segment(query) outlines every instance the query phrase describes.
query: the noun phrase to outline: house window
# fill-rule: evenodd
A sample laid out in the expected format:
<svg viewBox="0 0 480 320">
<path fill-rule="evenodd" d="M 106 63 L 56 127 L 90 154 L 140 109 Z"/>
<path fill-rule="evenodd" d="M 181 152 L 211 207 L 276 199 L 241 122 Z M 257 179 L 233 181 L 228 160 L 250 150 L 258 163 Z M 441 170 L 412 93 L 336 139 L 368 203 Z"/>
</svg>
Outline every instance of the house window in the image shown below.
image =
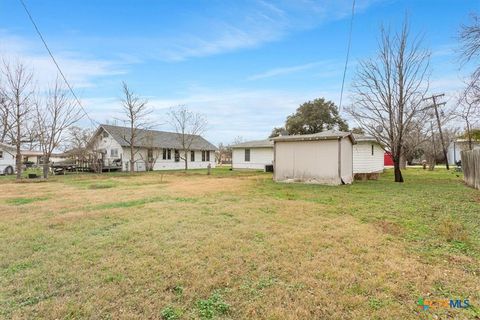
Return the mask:
<svg viewBox="0 0 480 320">
<path fill-rule="evenodd" d="M 180 160 L 180 155 L 179 150 L 175 149 L 174 152 L 175 162 L 179 162 Z"/>
<path fill-rule="evenodd" d="M 151 161 L 149 162 L 153 161 L 153 149 L 148 149 L 147 151 L 147 155 L 148 161 Z"/>
<path fill-rule="evenodd" d="M 191 151 L 191 162 L 194 162 L 195 160 L 195 151 Z"/>
<path fill-rule="evenodd" d="M 0 151 L 0 159 L 3 159 L 3 151 Z"/>
<path fill-rule="evenodd" d="M 244 161 L 246 162 L 250 162 L 250 149 L 245 149 L 245 157 Z"/>
<path fill-rule="evenodd" d="M 374 146 L 372 143 L 371 148 L 371 154 L 373 157 L 374 153 Z"/>
<path fill-rule="evenodd" d="M 167 159 L 167 149 L 164 148 L 163 150 L 163 154 L 162 159 L 165 160 Z"/>
<path fill-rule="evenodd" d="M 108 138 L 109 135 L 105 130 L 102 135 L 103 135 L 103 138 Z"/>
<path fill-rule="evenodd" d="M 170 160 L 171 160 L 171 149 L 168 149 L 167 152 L 167 159 Z"/>
<path fill-rule="evenodd" d="M 110 152 L 110 157 L 115 158 L 119 157 L 118 156 L 118 149 L 111 149 Z"/>
<path fill-rule="evenodd" d="M 205 161 L 206 157 L 205 151 L 202 151 L 202 161 Z"/>
<path fill-rule="evenodd" d="M 210 151 L 205 151 L 206 153 L 206 161 L 208 161 L 209 163 L 210 159 Z"/>
</svg>

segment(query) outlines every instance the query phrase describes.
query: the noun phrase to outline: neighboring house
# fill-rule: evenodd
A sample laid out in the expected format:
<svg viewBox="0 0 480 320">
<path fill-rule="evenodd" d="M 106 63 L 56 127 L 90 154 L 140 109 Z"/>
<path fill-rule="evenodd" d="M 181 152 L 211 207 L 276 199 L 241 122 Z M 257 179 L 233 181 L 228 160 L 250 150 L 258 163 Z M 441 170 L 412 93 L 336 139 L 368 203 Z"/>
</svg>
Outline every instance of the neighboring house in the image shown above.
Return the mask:
<svg viewBox="0 0 480 320">
<path fill-rule="evenodd" d="M 2 143 L 0 143 L 0 174 L 5 174 L 10 175 L 14 173 L 16 164 L 15 163 L 15 156 L 16 150 L 14 146 L 9 145 Z"/>
<path fill-rule="evenodd" d="M 152 130 L 144 130 L 138 129 L 138 135 L 135 141 L 135 171 L 144 171 L 150 168 L 153 170 L 163 170 L 184 169 L 183 151 L 181 145 L 181 135 L 176 133 Z M 127 142 L 131 134 L 130 128 L 110 125 L 100 125 L 89 143 L 90 147 L 98 154 L 98 158 L 104 167 L 117 166 L 121 166 L 122 170 L 128 171 L 130 167 L 129 163 L 130 159 L 130 146 Z M 194 169 L 207 168 L 209 163 L 213 169 L 215 166 L 215 153 L 216 147 L 201 136 L 195 135 L 191 146 L 191 150 L 188 154 L 188 169 Z"/>
<path fill-rule="evenodd" d="M 353 174 L 372 173 L 379 173 L 383 172 L 384 168 L 384 150 L 382 147 L 374 137 L 362 135 L 354 134 L 355 141 L 357 142 L 353 147 Z"/>
<path fill-rule="evenodd" d="M 353 133 L 330 130 L 314 134 L 302 135 L 280 136 L 272 139 L 274 142 L 274 181 L 314 183 L 336 185 L 353 183 L 353 146 L 356 142 Z"/>
<path fill-rule="evenodd" d="M 29 164 L 33 165 L 38 166 L 43 164 L 43 153 L 42 151 L 30 150 L 21 150 L 22 158 L 22 163 L 25 164 Z M 56 153 L 52 153 L 52 154 L 50 158 L 50 163 L 54 163 L 63 161 L 67 158 L 67 154 Z"/>
<path fill-rule="evenodd" d="M 266 139 L 268 140 L 262 140 L 250 141 L 241 143 L 231 146 L 232 150 L 232 169 L 249 169 L 266 170 L 266 166 L 270 166 L 273 165 L 274 154 L 273 149 L 274 145 L 273 141 Z"/>
<path fill-rule="evenodd" d="M 448 146 L 447 153 L 447 155 L 448 161 L 450 165 L 455 165 L 456 163 L 457 162 L 461 160 L 461 151 L 469 150 L 469 145 L 468 140 L 464 139 L 458 139 L 454 141 Z M 472 141 L 472 148 L 475 149 L 479 149 L 480 147 L 480 141 Z"/>
</svg>

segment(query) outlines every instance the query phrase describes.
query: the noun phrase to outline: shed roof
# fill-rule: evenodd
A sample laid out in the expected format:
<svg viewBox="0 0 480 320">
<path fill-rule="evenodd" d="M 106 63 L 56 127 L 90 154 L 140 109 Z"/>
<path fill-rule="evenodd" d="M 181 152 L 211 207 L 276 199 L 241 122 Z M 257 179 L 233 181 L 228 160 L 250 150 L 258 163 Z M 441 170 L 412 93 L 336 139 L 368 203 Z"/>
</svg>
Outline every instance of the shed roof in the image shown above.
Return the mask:
<svg viewBox="0 0 480 320">
<path fill-rule="evenodd" d="M 276 142 L 279 141 L 305 141 L 326 140 L 335 140 L 341 138 L 349 138 L 354 145 L 357 142 L 351 132 L 346 132 L 334 130 L 326 130 L 328 131 L 318 132 L 320 133 L 301 135 L 295 135 L 279 136 L 271 139 Z"/>
<path fill-rule="evenodd" d="M 271 147 L 272 149 L 274 144 L 273 141 L 270 139 L 267 139 L 263 140 L 257 140 L 249 141 L 237 144 L 230 146 L 233 148 L 266 148 Z"/>
<path fill-rule="evenodd" d="M 160 148 L 182 149 L 181 140 L 181 134 L 172 132 L 138 129 L 138 136 L 134 147 L 140 147 L 149 148 L 153 147 Z M 110 134 L 116 142 L 117 142 L 123 147 L 128 147 L 129 145 L 124 137 L 129 137 L 131 133 L 131 128 L 126 127 L 101 124 L 100 128 L 102 128 Z M 208 141 L 199 135 L 193 135 L 193 141 L 191 147 L 194 150 L 216 150 L 216 147 Z"/>
</svg>

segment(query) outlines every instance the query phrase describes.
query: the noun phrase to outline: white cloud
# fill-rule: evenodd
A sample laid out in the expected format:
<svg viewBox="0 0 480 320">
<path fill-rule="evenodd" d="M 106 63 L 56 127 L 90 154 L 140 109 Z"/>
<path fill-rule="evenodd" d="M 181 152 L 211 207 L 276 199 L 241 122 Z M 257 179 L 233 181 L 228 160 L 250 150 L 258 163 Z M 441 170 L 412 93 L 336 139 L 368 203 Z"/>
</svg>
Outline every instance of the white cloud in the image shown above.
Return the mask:
<svg viewBox="0 0 480 320">
<path fill-rule="evenodd" d="M 286 75 L 315 68 L 316 67 L 327 64 L 327 62 L 311 62 L 313 63 L 308 63 L 300 65 L 293 66 L 287 67 L 282 67 L 276 68 L 257 74 L 248 77 L 248 80 L 255 80 L 268 78 L 275 77 L 283 75 Z"/>
<path fill-rule="evenodd" d="M 155 110 L 153 119 L 160 126 L 156 127 L 161 130 L 172 130 L 167 123 L 166 116 L 169 108 L 179 105 L 186 105 L 190 110 L 204 114 L 208 120 L 209 126 L 205 135 L 212 143 L 231 142 L 236 136 L 241 136 L 247 139 L 262 139 L 268 137 L 273 127 L 283 125 L 286 117 L 295 111 L 300 104 L 308 100 L 323 96 L 331 99 L 337 94 L 330 92 L 299 92 L 279 90 L 257 90 L 235 89 L 217 90 L 206 88 L 191 88 L 181 96 L 162 98 L 150 97 L 150 104 Z M 119 117 L 119 103 L 117 98 L 108 98 L 104 99 L 90 99 L 84 100 L 85 106 L 95 120 L 100 122 L 111 121 Z"/>
<path fill-rule="evenodd" d="M 0 56 L 9 61 L 22 61 L 33 69 L 35 78 L 41 84 L 52 82 L 58 73 L 55 65 L 43 46 L 41 44 L 39 39 L 38 42 L 29 41 L 23 38 L 11 35 L 6 30 L 0 30 Z M 110 61 L 93 58 L 89 58 L 74 52 L 61 51 L 53 53 L 63 72 L 73 87 L 78 88 L 83 88 L 93 86 L 95 81 L 102 77 L 117 75 L 126 73 L 125 63 L 121 61 Z"/>
</svg>

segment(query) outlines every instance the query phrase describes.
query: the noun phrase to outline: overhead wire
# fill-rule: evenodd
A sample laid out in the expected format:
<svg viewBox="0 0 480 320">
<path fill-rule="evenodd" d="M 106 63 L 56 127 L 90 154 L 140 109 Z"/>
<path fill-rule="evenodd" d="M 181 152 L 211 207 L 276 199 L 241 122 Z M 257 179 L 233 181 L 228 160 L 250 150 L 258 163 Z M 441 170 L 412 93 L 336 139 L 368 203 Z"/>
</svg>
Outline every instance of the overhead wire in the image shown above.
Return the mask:
<svg viewBox="0 0 480 320">
<path fill-rule="evenodd" d="M 75 100 L 78 105 L 86 116 L 95 127 L 99 123 L 90 117 L 90 116 L 83 106 L 80 100 L 75 93 L 72 87 L 66 77 L 59 64 L 55 58 L 46 41 L 38 27 L 30 12 L 25 3 L 24 0 L 18 0 L 24 9 L 28 17 L 35 29 L 44 46 L 56 67 L 60 75 L 64 81 Z"/>
<path fill-rule="evenodd" d="M 339 113 L 341 112 L 342 108 L 343 97 L 345 80 L 349 59 L 351 45 L 351 41 L 353 28 L 353 24 L 355 12 L 355 0 L 352 1 L 352 6 L 350 24 L 348 40 L 347 50 L 344 68 L 342 80 L 341 92 L 340 96 L 339 107 Z"/>
</svg>

